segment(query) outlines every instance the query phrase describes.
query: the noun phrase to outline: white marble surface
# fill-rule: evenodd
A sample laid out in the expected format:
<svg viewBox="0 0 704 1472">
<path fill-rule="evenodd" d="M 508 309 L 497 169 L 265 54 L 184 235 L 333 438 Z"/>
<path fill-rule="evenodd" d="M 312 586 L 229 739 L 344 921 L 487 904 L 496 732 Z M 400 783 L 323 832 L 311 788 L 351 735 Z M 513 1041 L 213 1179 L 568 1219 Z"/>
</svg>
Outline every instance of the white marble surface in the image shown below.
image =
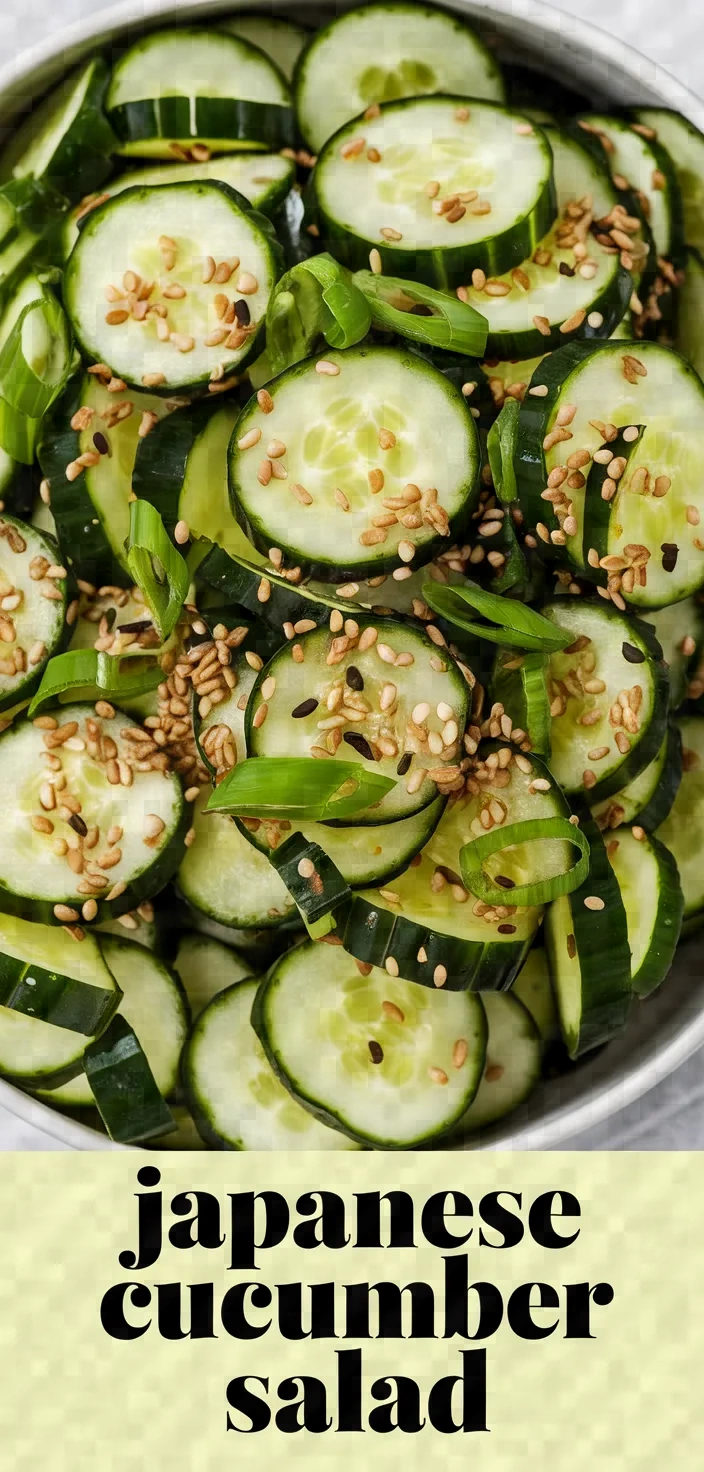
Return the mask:
<svg viewBox="0 0 704 1472">
<path fill-rule="evenodd" d="M 666 10 L 655 0 L 587 0 L 563 0 L 555 7 L 589 20 L 663 65 L 693 91 L 704 97 L 704 57 L 701 0 L 682 0 L 676 11 Z M 680 1070 L 637 1103 L 618 1113 L 609 1122 L 574 1139 L 574 1149 L 622 1149 L 643 1150 L 704 1149 L 704 1056 L 696 1054 Z M 0 64 L 10 60 L 27 45 L 104 6 L 100 0 L 21 0 L 6 0 L 0 12 Z M 24 1124 L 0 1107 L 0 1150 L 52 1150 L 61 1148 L 54 1139 Z"/>
</svg>

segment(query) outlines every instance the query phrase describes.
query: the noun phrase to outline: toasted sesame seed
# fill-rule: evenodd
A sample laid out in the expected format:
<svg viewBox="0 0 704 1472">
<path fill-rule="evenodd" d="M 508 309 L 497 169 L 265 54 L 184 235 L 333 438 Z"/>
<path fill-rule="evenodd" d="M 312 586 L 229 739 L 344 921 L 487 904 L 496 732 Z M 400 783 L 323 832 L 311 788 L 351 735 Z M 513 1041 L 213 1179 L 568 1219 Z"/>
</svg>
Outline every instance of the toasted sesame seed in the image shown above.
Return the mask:
<svg viewBox="0 0 704 1472">
<path fill-rule="evenodd" d="M 584 900 L 584 906 L 590 910 L 595 911 L 600 911 L 605 908 L 605 904 L 604 900 L 597 896 L 587 896 Z"/>
<path fill-rule="evenodd" d="M 383 269 L 381 256 L 377 248 L 373 247 L 369 254 L 369 260 L 370 268 L 373 274 L 382 274 Z"/>
<path fill-rule="evenodd" d="M 540 334 L 546 337 L 551 335 L 551 328 L 549 320 L 545 317 L 541 315 L 534 315 L 532 320 L 534 325 Z M 547 393 L 547 387 L 545 391 Z"/>
<path fill-rule="evenodd" d="M 320 375 L 333 377 L 338 376 L 340 372 L 340 368 L 339 364 L 323 358 L 318 360 L 315 365 L 315 371 Z"/>
<path fill-rule="evenodd" d="M 174 531 L 174 539 L 181 546 L 190 540 L 190 530 L 188 524 L 185 520 L 180 520 L 176 525 Z"/>
<path fill-rule="evenodd" d="M 449 1082 L 447 1073 L 441 1068 L 432 1065 L 428 1070 L 428 1075 L 433 1082 L 440 1085 L 445 1085 Z"/>
<path fill-rule="evenodd" d="M 399 967 L 398 963 L 394 957 L 390 956 L 385 959 L 385 969 L 390 976 L 399 977 Z"/>
</svg>

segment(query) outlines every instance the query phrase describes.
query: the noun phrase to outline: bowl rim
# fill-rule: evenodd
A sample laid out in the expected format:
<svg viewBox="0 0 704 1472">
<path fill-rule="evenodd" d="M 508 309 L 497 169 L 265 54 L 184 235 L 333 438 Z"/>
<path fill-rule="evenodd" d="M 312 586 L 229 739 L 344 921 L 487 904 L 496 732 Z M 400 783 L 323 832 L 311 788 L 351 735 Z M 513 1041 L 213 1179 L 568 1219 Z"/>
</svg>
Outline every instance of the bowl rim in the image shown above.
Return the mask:
<svg viewBox="0 0 704 1472">
<path fill-rule="evenodd" d="M 559 38 L 601 65 L 606 75 L 611 69 L 659 98 L 653 105 L 676 109 L 704 132 L 704 102 L 656 62 L 594 24 L 539 0 L 445 0 L 449 7 L 476 19 L 499 20 L 520 39 L 524 24 L 530 40 L 536 31 L 554 42 Z M 451 1151 L 477 1148 L 486 1150 L 551 1149 L 567 1146 L 571 1140 L 635 1101 L 665 1079 L 704 1044 L 704 1006 L 679 1026 L 658 1050 L 647 1049 L 616 1078 L 595 1083 L 584 1098 L 566 1106 L 558 1103 L 533 1122 L 502 1128 L 496 1137 L 477 1146 L 457 1144 Z M 173 0 L 122 0 L 78 19 L 19 52 L 15 58 L 0 68 L 0 103 L 20 105 L 28 97 L 28 84 L 45 85 L 61 70 L 65 71 L 93 45 L 99 45 L 131 27 L 140 28 L 174 13 Z M 96 1131 L 22 1092 L 8 1081 L 0 1080 L 0 1103 L 12 1115 L 70 1149 L 135 1149 L 117 1145 Z M 265 0 L 245 0 L 245 6 L 222 0 L 188 0 L 178 9 L 185 22 L 244 9 L 271 11 Z M 314 9 L 314 0 L 308 0 L 300 10 Z"/>
</svg>

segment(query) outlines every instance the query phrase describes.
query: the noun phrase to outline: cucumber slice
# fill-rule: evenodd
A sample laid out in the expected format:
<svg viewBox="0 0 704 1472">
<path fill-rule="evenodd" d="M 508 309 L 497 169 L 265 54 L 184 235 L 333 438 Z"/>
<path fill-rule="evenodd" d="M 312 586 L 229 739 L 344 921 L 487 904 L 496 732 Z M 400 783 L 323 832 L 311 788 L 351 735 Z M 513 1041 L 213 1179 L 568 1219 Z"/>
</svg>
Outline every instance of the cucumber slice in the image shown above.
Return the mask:
<svg viewBox="0 0 704 1472">
<path fill-rule="evenodd" d="M 677 720 L 683 744 L 683 771 L 681 783 L 670 813 L 658 829 L 656 836 L 672 854 L 678 869 L 684 897 L 684 918 L 686 922 L 698 917 L 704 909 L 704 867 L 701 862 L 702 836 L 704 829 L 704 720 L 701 716 L 687 715 Z"/>
<path fill-rule="evenodd" d="M 550 656 L 548 686 L 553 716 L 551 734 L 551 771 L 566 794 L 589 794 L 590 803 L 611 796 L 637 777 L 654 759 L 662 746 L 667 724 L 669 684 L 659 645 L 645 622 L 625 616 L 607 603 L 560 597 L 543 609 L 543 615 L 574 636 L 568 648 Z"/>
<path fill-rule="evenodd" d="M 704 310 L 704 261 L 698 249 L 690 248 L 687 252 L 684 280 L 679 290 L 677 300 L 675 346 L 697 372 L 701 379 L 704 375 L 704 349 L 699 328 Z"/>
<path fill-rule="evenodd" d="M 229 604 L 238 604 L 249 613 L 262 619 L 271 630 L 287 639 L 292 638 L 291 629 L 298 634 L 306 632 L 311 628 L 326 625 L 335 610 L 355 617 L 359 611 L 359 604 L 351 600 L 361 591 L 358 583 L 340 585 L 346 595 L 348 587 L 355 592 L 341 598 L 332 584 L 287 579 L 285 570 L 279 571 L 249 544 L 240 528 L 241 551 L 232 550 L 228 553 L 215 546 L 198 568 L 198 578 Z"/>
<path fill-rule="evenodd" d="M 684 236 L 689 245 L 700 249 L 704 248 L 704 135 L 694 124 L 677 112 L 661 108 L 641 107 L 633 110 L 632 116 L 650 141 L 662 146 L 669 156 L 680 187 L 684 218 Z"/>
<path fill-rule="evenodd" d="M 659 257 L 671 258 L 680 252 L 683 242 L 683 219 L 682 200 L 674 163 L 666 149 L 656 139 L 644 137 L 629 121 L 598 113 L 588 113 L 577 120 L 578 128 L 604 141 L 604 155 L 612 174 L 636 196 L 652 231 L 655 247 Z"/>
<path fill-rule="evenodd" d="M 676 725 L 671 721 L 659 752 L 640 774 L 612 797 L 592 805 L 592 813 L 601 831 L 636 823 L 649 832 L 655 831 L 665 820 L 675 800 L 682 776 L 682 750 L 680 733 Z"/>
<path fill-rule="evenodd" d="M 589 839 L 591 854 L 589 875 L 583 886 L 567 896 L 560 897 L 548 907 L 545 924 L 545 942 L 550 973 L 557 1000 L 563 1037 L 570 1056 L 574 1058 L 610 1040 L 624 1029 L 631 1005 L 631 963 L 626 914 L 617 880 L 609 862 L 599 830 L 584 812 L 581 816 L 581 827 Z"/>
<path fill-rule="evenodd" d="M 87 373 L 74 379 L 43 421 L 38 453 L 43 474 L 50 484 L 51 510 L 66 559 L 77 575 L 99 585 L 128 580 L 125 544 L 129 531 L 129 503 L 140 429 L 169 414 L 169 401 L 143 391 L 111 391 L 108 386 L 111 379 Z M 80 456 L 98 451 L 98 462 L 82 469 L 76 464 Z M 83 429 L 71 427 L 77 414 L 76 424 L 84 423 Z"/>
<path fill-rule="evenodd" d="M 216 1148 L 244 1150 L 348 1150 L 356 1147 L 347 1136 L 329 1128 L 296 1102 L 274 1073 L 250 1019 L 259 984 L 251 979 L 229 987 L 208 1006 L 196 1025 L 185 1052 L 183 1068 L 184 1082 L 194 1117 L 205 1140 Z"/>
<path fill-rule="evenodd" d="M 85 1074 L 97 1109 L 110 1138 L 119 1143 L 130 1144 L 149 1140 L 172 1131 L 173 1120 L 169 1109 L 158 1088 L 145 1053 L 134 1031 L 123 1017 L 116 1016 L 102 1035 L 87 1047 L 84 1057 Z"/>
<path fill-rule="evenodd" d="M 543 1049 L 539 1031 L 528 1008 L 512 992 L 508 994 L 484 994 L 482 1001 L 487 1017 L 488 1031 L 485 1068 L 475 1097 L 456 1127 L 455 1134 L 464 1138 L 482 1130 L 517 1109 L 529 1096 L 540 1081 Z"/>
<path fill-rule="evenodd" d="M 188 1010 L 184 992 L 174 971 L 143 947 L 128 941 L 106 936 L 100 941 L 103 954 L 123 994 L 117 1013 L 134 1031 L 145 1054 L 157 1088 L 164 1099 L 178 1087 L 180 1060 L 188 1029 Z M 51 1092 L 37 1091 L 46 1102 L 69 1108 L 89 1108 L 95 1101 L 86 1074 L 82 1073 Z"/>
<path fill-rule="evenodd" d="M 429 560 L 441 539 L 460 531 L 477 504 L 480 458 L 477 432 L 462 395 L 436 370 L 411 351 L 374 347 L 330 352 L 316 362 L 309 360 L 286 371 L 274 382 L 262 408 L 255 396 L 244 409 L 233 436 L 230 455 L 230 482 L 234 511 L 261 552 L 277 546 L 290 561 L 327 580 L 373 576 L 393 569 L 405 576 L 409 569 L 399 550 L 418 565 Z M 403 518 L 380 528 L 373 519 L 389 520 L 395 510 Z M 268 460 L 264 451 L 273 446 L 277 455 Z M 380 437 L 391 447 L 381 448 Z"/>
<path fill-rule="evenodd" d="M 1 916 L 0 921 L 0 945 L 2 949 L 2 995 L 6 998 L 5 979 L 17 963 L 26 970 L 25 996 L 32 980 L 42 1006 L 49 998 L 50 978 L 58 985 L 52 988 L 56 1004 L 48 1010 L 52 1020 L 30 1016 L 30 1002 L 18 1009 L 14 1006 L 0 1005 L 0 1074 L 27 1085 L 58 1082 L 81 1070 L 86 1041 L 85 1024 L 88 1019 L 85 1006 L 92 991 L 98 1004 L 92 1012 L 96 1030 L 107 1023 L 119 1000 L 115 978 L 94 938 L 88 935 L 80 945 L 62 930 L 28 923 L 10 916 Z M 83 1024 L 80 1031 L 75 1027 L 76 1021 Z M 64 982 L 59 996 L 58 982 Z"/>
<path fill-rule="evenodd" d="M 211 938 L 193 933 L 187 933 L 181 937 L 173 966 L 184 987 L 188 1000 L 193 1021 L 198 1018 L 215 996 L 252 976 L 252 965 L 236 951 Z"/>
<path fill-rule="evenodd" d="M 258 827 L 240 825 L 250 842 L 269 858 L 273 855 L 281 842 L 293 833 L 300 833 L 306 841 L 319 845 L 334 864 L 346 882 L 353 888 L 388 883 L 404 871 L 429 840 L 441 818 L 446 800 L 441 796 L 414 816 L 390 823 L 365 825 L 353 828 L 337 828 L 323 823 L 308 823 L 285 830 L 281 824 L 261 822 Z"/>
<path fill-rule="evenodd" d="M 461 95 L 384 104 L 378 116 L 346 124 L 323 146 L 315 173 L 315 193 L 323 245 L 340 261 L 355 270 L 369 266 L 370 249 L 378 252 L 384 269 L 396 277 L 409 276 L 445 290 L 465 283 L 478 267 L 493 275 L 519 265 L 532 253 L 555 219 L 555 202 L 551 150 L 545 135 L 522 115 Z M 432 206 L 456 196 L 458 204 L 441 215 Z M 435 200 L 432 196 L 436 182 L 440 186 Z"/>
<path fill-rule="evenodd" d="M 177 882 L 181 895 L 197 911 L 224 926 L 245 930 L 269 930 L 296 916 L 296 907 L 281 880 L 266 858 L 248 843 L 233 820 L 223 815 L 204 812 L 209 790 L 203 789 L 192 810 L 192 823 L 197 837 L 185 854 L 178 871 Z"/>
<path fill-rule="evenodd" d="M 544 1044 L 552 1043 L 559 1035 L 559 1024 L 555 998 L 550 979 L 549 969 L 545 950 L 542 944 L 536 944 L 529 953 L 513 985 L 510 995 L 516 997 L 531 1014 Z"/>
<path fill-rule="evenodd" d="M 676 863 L 671 853 L 657 838 L 650 836 L 637 837 L 629 829 L 621 829 L 606 845 L 607 854 L 618 883 L 626 914 L 631 955 L 631 979 L 634 992 L 641 998 L 646 997 L 664 981 L 673 961 L 683 918 L 684 900 Z"/>
<path fill-rule="evenodd" d="M 530 741 L 531 749 L 541 755 L 549 756 L 551 748 L 551 717 L 548 690 L 549 660 L 544 654 L 520 654 L 514 649 L 498 651 L 493 671 L 491 686 L 494 700 L 503 706 L 503 712 L 510 716 L 513 728 L 524 731 Z"/>
<path fill-rule="evenodd" d="M 217 368 L 219 383 L 251 354 L 279 270 L 275 239 L 262 228 L 265 219 L 246 210 L 244 198 L 218 180 L 130 188 L 91 211 L 68 261 L 64 279 L 64 301 L 77 338 L 87 358 L 109 363 L 117 376 L 137 387 L 158 375 L 160 391 L 206 386 Z M 246 326 L 225 327 L 218 314 L 217 297 L 242 300 Z M 234 277 L 228 293 L 222 293 L 222 273 L 207 266 L 208 258 L 221 264 Z M 117 303 L 104 299 L 107 288 L 117 293 Z M 125 285 L 125 279 L 137 281 L 132 294 Z M 148 291 L 140 303 L 134 295 Z"/>
<path fill-rule="evenodd" d="M 0 179 L 32 177 L 58 190 L 71 202 L 101 184 L 111 170 L 111 155 L 116 140 L 101 110 L 109 74 L 105 60 L 97 56 L 74 71 L 32 111 L 16 131 L 0 159 Z"/>
<path fill-rule="evenodd" d="M 287 645 L 261 671 L 246 710 L 247 751 L 252 756 L 316 756 L 321 751 L 348 761 L 360 760 L 367 769 L 377 771 L 395 781 L 396 786 L 379 802 L 345 826 L 374 825 L 411 817 L 432 803 L 438 791 L 458 777 L 457 763 L 468 710 L 468 685 L 450 656 L 440 659 L 437 648 L 419 626 L 359 615 L 347 636 L 316 629 L 302 637 L 303 663 L 295 662 Z M 333 644 L 335 638 L 347 640 L 347 647 Z"/>
<path fill-rule="evenodd" d="M 160 1139 L 158 1148 L 177 1151 L 186 1150 L 205 1150 L 207 1146 L 197 1130 L 191 1115 L 185 1106 L 170 1104 L 170 1113 L 176 1127 Z"/>
<path fill-rule="evenodd" d="M 289 88 L 280 72 L 259 49 L 240 38 L 221 31 L 183 28 L 157 32 L 141 39 L 124 54 L 114 68 L 106 99 L 107 114 L 120 141 L 119 150 L 123 155 L 162 158 L 181 158 L 192 149 L 220 152 L 275 148 L 292 141 Z"/>
<path fill-rule="evenodd" d="M 465 286 L 468 302 L 484 315 L 490 327 L 485 356 L 502 360 L 531 359 L 574 338 L 608 338 L 625 313 L 633 290 L 633 280 L 617 254 L 603 248 L 589 232 L 592 221 L 609 215 L 619 201 L 607 171 L 581 143 L 560 129 L 550 126 L 544 130 L 552 148 L 558 217 L 535 251 L 515 270 L 493 278 L 479 290 L 468 281 Z M 575 257 L 574 246 L 587 249 L 587 254 Z M 527 384 L 531 377 L 529 365 L 521 376 Z"/>
<path fill-rule="evenodd" d="M 219 27 L 240 37 L 262 50 L 290 83 L 296 62 L 309 37 L 309 32 L 303 27 L 281 16 L 259 12 L 239 13 L 231 18 L 220 20 Z"/>
<path fill-rule="evenodd" d="M 687 692 L 688 676 L 704 643 L 704 612 L 700 600 L 694 597 L 643 615 L 646 621 L 652 625 L 668 666 L 670 685 L 670 705 L 673 710 L 677 710 L 685 699 Z"/>
<path fill-rule="evenodd" d="M 504 86 L 498 66 L 480 39 L 461 18 L 422 4 L 390 3 L 360 7 L 335 19 L 312 38 L 297 67 L 293 83 L 299 125 L 312 150 L 318 152 L 325 141 L 343 125 L 373 105 L 432 93 L 455 94 L 503 102 Z"/>
<path fill-rule="evenodd" d="M 235 402 L 220 398 L 197 401 L 194 405 L 181 408 L 177 414 L 167 416 L 139 443 L 132 478 L 133 491 L 157 507 L 168 530 L 172 532 L 178 521 L 185 521 L 193 541 L 203 538 L 226 552 L 255 554 L 234 517 L 230 507 L 227 470 L 228 446 L 241 407 Z"/>
<path fill-rule="evenodd" d="M 482 1074 L 486 1047 L 486 1019 L 480 1000 L 470 995 L 417 988 L 377 969 L 362 978 L 352 959 L 338 946 L 324 950 L 308 942 L 290 952 L 273 967 L 258 989 L 251 1019 L 273 1068 L 291 1094 L 315 1115 L 361 1143 L 385 1149 L 412 1148 L 445 1134 L 470 1105 Z"/>
<path fill-rule="evenodd" d="M 278 154 L 244 153 L 215 158 L 207 161 L 160 164 L 129 170 L 104 184 L 100 197 L 94 203 L 102 202 L 102 195 L 112 197 L 128 188 L 213 179 L 227 184 L 243 195 L 253 208 L 271 215 L 286 197 L 294 181 L 295 167 L 293 161 Z M 67 260 L 80 233 L 80 222 L 90 210 L 92 202 L 88 199 L 82 201 L 64 219 L 61 230 L 61 257 Z"/>
<path fill-rule="evenodd" d="M 101 1031 L 109 1021 L 116 1008 L 118 999 L 113 978 L 106 969 L 103 978 L 99 980 L 94 946 L 90 946 L 86 955 L 77 951 L 75 941 L 67 937 L 64 945 L 54 944 L 52 938 L 57 933 L 49 927 L 37 926 L 13 916 L 1 916 L 0 921 L 0 995 L 4 1008 L 90 1037 Z"/>
<path fill-rule="evenodd" d="M 0 738 L 0 768 L 3 773 L 0 813 L 5 841 L 0 852 L 0 910 L 47 923 L 77 923 L 93 899 L 97 904 L 96 920 L 108 919 L 129 910 L 159 891 L 174 873 L 184 849 L 183 839 L 190 820 L 177 776 L 157 770 L 137 770 L 139 743 L 122 735 L 138 730 L 137 725 L 120 711 L 111 719 L 99 719 L 90 705 L 66 705 L 57 717 L 39 717 L 40 725 L 20 721 Z M 112 766 L 105 748 L 112 741 L 122 767 Z M 156 823 L 145 824 L 152 816 L 163 824 L 160 834 L 150 837 Z M 123 836 L 108 846 L 108 834 L 118 826 Z"/>
<path fill-rule="evenodd" d="M 363 962 L 385 967 L 395 974 L 428 987 L 480 991 L 510 988 L 534 939 L 544 911 L 539 907 L 512 907 L 507 886 L 507 905 L 493 908 L 469 897 L 460 880 L 460 851 L 483 827 L 479 814 L 488 807 L 507 824 L 566 813 L 566 804 L 543 763 L 536 756 L 514 758 L 504 767 L 485 765 L 502 749 L 495 742 L 481 748 L 474 770 L 468 775 L 472 785 L 449 806 L 417 863 L 394 881 L 393 890 L 368 890 L 356 895 L 339 927 L 345 948 Z M 515 885 L 533 881 L 540 874 L 565 871 L 569 865 L 569 845 L 555 839 L 514 846 L 497 854 L 491 865 Z M 549 790 L 531 789 L 536 778 L 549 782 Z"/>
<path fill-rule="evenodd" d="M 0 711 L 5 711 L 28 699 L 37 688 L 48 660 L 61 649 L 66 640 L 67 577 L 58 575 L 62 570 L 57 545 L 26 523 L 3 515 L 0 519 L 0 632 L 3 641 L 0 650 Z"/>
<path fill-rule="evenodd" d="M 571 343 L 547 357 L 535 374 L 521 407 L 518 454 L 519 492 L 528 530 L 535 531 L 546 552 L 552 540 L 556 555 L 566 556 L 579 571 L 611 558 L 610 585 L 616 595 L 636 607 L 663 608 L 697 591 L 704 579 L 704 541 L 699 537 L 704 501 L 699 465 L 704 434 L 704 386 L 695 371 L 675 352 L 655 342 L 626 343 L 612 340 L 598 344 Z M 604 521 L 602 498 L 597 508 L 584 491 L 589 462 L 603 446 L 607 427 L 621 428 L 645 427 L 635 454 L 629 460 L 607 505 L 608 519 Z M 551 497 L 564 486 L 562 502 L 543 500 L 550 473 L 554 476 Z M 567 464 L 576 451 L 589 456 L 578 471 Z M 569 427 L 556 425 L 560 410 L 571 416 Z M 556 487 L 556 478 L 565 471 L 562 486 Z"/>
</svg>

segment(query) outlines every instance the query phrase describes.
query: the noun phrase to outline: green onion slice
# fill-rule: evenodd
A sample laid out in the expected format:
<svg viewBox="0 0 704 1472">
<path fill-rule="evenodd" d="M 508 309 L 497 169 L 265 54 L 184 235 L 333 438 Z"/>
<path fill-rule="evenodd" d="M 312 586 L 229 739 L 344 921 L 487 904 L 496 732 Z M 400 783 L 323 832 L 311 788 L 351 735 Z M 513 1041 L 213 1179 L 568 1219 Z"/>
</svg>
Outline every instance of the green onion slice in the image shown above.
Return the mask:
<svg viewBox="0 0 704 1472">
<path fill-rule="evenodd" d="M 41 683 L 30 704 L 28 713 L 31 718 L 47 706 L 55 704 L 62 695 L 69 691 L 84 690 L 86 699 L 105 698 L 120 705 L 123 700 L 134 699 L 156 688 L 164 677 L 160 664 L 152 658 L 139 656 L 116 657 L 90 649 L 68 650 L 51 659 L 45 668 Z"/>
<path fill-rule="evenodd" d="M 152 615 L 155 627 L 162 642 L 167 639 L 178 621 L 189 588 L 189 576 L 187 564 L 167 535 L 160 515 L 148 501 L 137 499 L 130 505 L 130 530 L 126 545 L 128 566 L 135 583 L 141 590 Z"/>
<path fill-rule="evenodd" d="M 465 844 L 460 852 L 461 873 L 465 887 L 479 899 L 489 904 L 532 906 L 546 904 L 577 889 L 587 879 L 590 862 L 590 849 L 588 840 L 582 831 L 563 817 L 555 816 L 547 818 L 522 821 L 502 827 L 497 827 Z M 527 842 L 552 839 L 567 841 L 579 850 L 579 857 L 570 870 L 532 883 L 510 887 L 495 885 L 484 871 L 484 864 L 489 857 L 514 845 Z"/>
<path fill-rule="evenodd" d="M 497 418 L 487 434 L 487 450 L 494 486 L 497 496 L 502 504 L 516 500 L 517 490 L 515 471 L 515 461 L 518 435 L 519 401 L 513 397 L 507 397 Z"/>
<path fill-rule="evenodd" d="M 369 771 L 360 764 L 336 759 L 322 762 L 312 758 L 278 758 L 256 757 L 247 759 L 231 770 L 211 795 L 205 811 L 223 811 L 238 816 L 288 819 L 298 821 L 321 821 L 354 817 L 380 801 L 396 784 L 392 779 Z"/>
<path fill-rule="evenodd" d="M 98 1039 L 87 1047 L 84 1054 L 84 1069 L 98 1109 L 111 1138 L 120 1143 L 133 1143 L 167 1133 L 177 1128 L 174 1119 L 158 1088 L 148 1061 L 137 1036 L 125 1018 L 118 1013 Z"/>
<path fill-rule="evenodd" d="M 459 627 L 490 642 L 533 652 L 556 652 L 568 646 L 573 636 L 521 602 L 485 590 L 469 580 L 460 585 L 445 586 L 429 581 L 423 585 L 422 597 L 434 611 Z M 481 624 L 467 618 L 466 604 L 490 622 Z"/>
<path fill-rule="evenodd" d="M 368 302 L 374 326 L 441 349 L 452 350 L 470 356 L 483 357 L 487 341 L 488 327 L 487 319 L 468 303 L 462 302 L 455 296 L 418 283 L 362 270 L 355 273 L 353 280 Z M 427 309 L 418 313 L 417 308 Z"/>
<path fill-rule="evenodd" d="M 13 325 L 0 351 L 0 396 L 10 408 L 29 419 L 40 420 L 66 385 L 73 366 L 72 340 L 68 321 L 59 303 L 50 291 L 44 290 L 40 296 L 28 302 Z"/>
<path fill-rule="evenodd" d="M 364 295 L 353 283 L 351 275 L 328 254 L 322 254 L 296 265 L 280 279 L 269 302 L 266 319 L 266 350 L 254 366 L 254 387 L 268 380 L 309 356 L 323 338 L 331 347 L 342 349 L 355 345 L 365 337 L 371 324 L 371 314 Z"/>
<path fill-rule="evenodd" d="M 9 405 L 4 399 L 0 398 L 0 446 L 10 458 L 24 465 L 33 465 L 36 446 L 42 421 L 23 415 Z"/>
</svg>

